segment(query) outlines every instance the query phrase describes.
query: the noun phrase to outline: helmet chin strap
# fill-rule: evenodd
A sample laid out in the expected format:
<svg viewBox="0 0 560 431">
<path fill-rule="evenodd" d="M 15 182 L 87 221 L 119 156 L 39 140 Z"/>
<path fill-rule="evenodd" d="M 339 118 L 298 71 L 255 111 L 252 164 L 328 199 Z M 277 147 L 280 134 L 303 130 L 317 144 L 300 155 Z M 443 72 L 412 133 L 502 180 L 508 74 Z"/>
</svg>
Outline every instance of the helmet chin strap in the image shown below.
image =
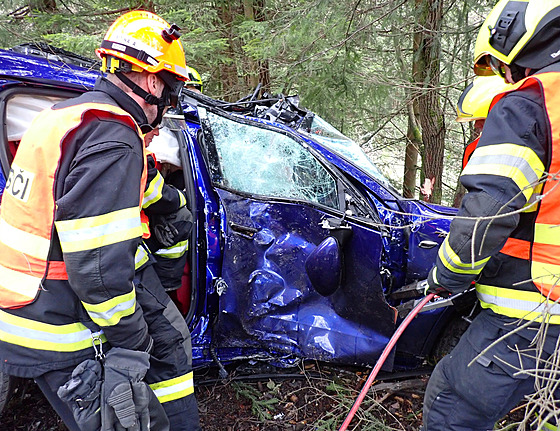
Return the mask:
<svg viewBox="0 0 560 431">
<path fill-rule="evenodd" d="M 151 124 L 145 124 L 140 126 L 143 133 L 147 133 L 157 128 L 161 123 L 165 109 L 168 105 L 169 94 L 169 90 L 165 84 L 162 97 L 157 97 L 149 93 L 132 81 L 122 73 L 116 71 L 115 76 L 128 87 L 132 90 L 132 92 L 141 97 L 148 104 L 157 106 L 157 116 Z"/>
</svg>

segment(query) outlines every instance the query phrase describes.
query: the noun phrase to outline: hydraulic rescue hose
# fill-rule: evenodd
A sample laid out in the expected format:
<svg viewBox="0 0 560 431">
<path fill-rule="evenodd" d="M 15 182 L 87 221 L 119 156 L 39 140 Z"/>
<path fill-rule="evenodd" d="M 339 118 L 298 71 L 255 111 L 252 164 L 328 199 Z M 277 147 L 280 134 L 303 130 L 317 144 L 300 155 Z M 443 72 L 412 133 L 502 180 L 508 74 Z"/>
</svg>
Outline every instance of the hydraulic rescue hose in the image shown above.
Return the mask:
<svg viewBox="0 0 560 431">
<path fill-rule="evenodd" d="M 397 329 L 386 346 L 358 396 L 345 420 L 339 429 L 339 431 L 346 431 L 349 425 L 378 373 L 396 343 L 406 328 L 412 320 L 427 303 L 434 298 L 435 294 L 434 293 L 430 293 L 421 300 L 410 312 Z"/>
</svg>

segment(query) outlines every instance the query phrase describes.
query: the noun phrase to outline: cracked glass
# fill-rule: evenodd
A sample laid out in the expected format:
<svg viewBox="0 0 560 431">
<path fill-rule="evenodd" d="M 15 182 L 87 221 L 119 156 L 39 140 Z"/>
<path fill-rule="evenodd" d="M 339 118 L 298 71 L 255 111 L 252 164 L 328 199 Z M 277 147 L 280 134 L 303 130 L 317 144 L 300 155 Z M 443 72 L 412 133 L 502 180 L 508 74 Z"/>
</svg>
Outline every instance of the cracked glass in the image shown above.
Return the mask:
<svg viewBox="0 0 560 431">
<path fill-rule="evenodd" d="M 309 201 L 333 208 L 339 209 L 337 187 L 336 181 L 325 168 L 303 145 L 286 135 L 270 130 L 235 122 L 209 112 L 207 117 L 212 133 L 221 175 L 215 180 L 225 187 L 250 194 Z"/>
</svg>

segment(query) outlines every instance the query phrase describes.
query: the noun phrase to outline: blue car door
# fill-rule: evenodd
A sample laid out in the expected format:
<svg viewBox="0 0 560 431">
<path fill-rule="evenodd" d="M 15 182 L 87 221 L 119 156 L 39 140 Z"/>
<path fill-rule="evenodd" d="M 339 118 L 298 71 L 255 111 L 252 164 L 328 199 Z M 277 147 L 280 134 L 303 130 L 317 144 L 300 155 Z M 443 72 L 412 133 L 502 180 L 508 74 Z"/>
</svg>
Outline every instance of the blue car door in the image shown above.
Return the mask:
<svg viewBox="0 0 560 431">
<path fill-rule="evenodd" d="M 198 108 L 204 138 L 201 143 L 214 189 L 220 201 L 224 249 L 221 281 L 216 284 L 219 296 L 219 314 L 213 331 L 215 346 L 223 351 L 229 348 L 242 349 L 268 357 L 305 358 L 344 363 L 372 363 L 379 355 L 395 328 L 396 312 L 385 301 L 380 273 L 382 235 L 377 218 L 356 213 L 348 203 L 357 201 L 356 192 L 340 173 L 308 146 L 304 140 L 290 129 L 277 127 L 212 109 Z"/>
</svg>

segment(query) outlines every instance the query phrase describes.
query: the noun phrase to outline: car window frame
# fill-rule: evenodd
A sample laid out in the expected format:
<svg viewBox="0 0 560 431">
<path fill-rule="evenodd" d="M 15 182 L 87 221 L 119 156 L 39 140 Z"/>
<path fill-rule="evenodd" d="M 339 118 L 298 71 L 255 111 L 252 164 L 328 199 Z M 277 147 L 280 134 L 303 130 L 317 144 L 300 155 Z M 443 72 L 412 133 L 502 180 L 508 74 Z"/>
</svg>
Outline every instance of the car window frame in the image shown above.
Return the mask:
<svg viewBox="0 0 560 431">
<path fill-rule="evenodd" d="M 67 99 L 79 96 L 82 92 L 74 90 L 55 88 L 46 88 L 30 87 L 16 81 L 14 86 L 1 91 L 0 92 L 0 118 L 2 121 L 3 126 L 2 131 L 0 134 L 0 167 L 6 176 L 9 172 L 13 159 L 9 151 L 8 144 L 6 125 L 7 105 L 9 100 L 16 95 L 35 95 L 55 97 L 66 97 Z"/>
</svg>

